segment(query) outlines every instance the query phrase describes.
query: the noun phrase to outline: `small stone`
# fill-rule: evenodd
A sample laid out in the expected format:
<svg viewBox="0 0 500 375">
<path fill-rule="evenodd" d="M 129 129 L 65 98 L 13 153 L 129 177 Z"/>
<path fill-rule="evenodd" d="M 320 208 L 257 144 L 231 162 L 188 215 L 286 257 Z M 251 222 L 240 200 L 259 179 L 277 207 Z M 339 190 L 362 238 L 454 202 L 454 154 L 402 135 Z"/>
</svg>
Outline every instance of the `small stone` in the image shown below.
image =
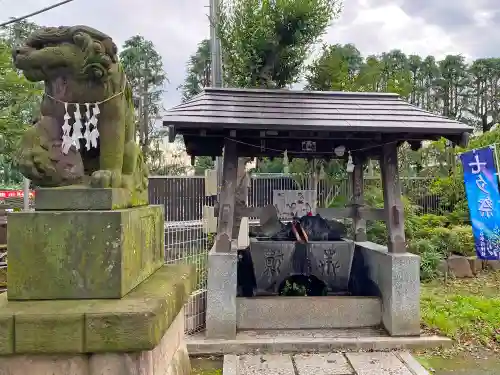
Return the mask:
<svg viewBox="0 0 500 375">
<path fill-rule="evenodd" d="M 490 269 L 494 271 L 496 271 L 500 270 L 500 260 L 490 260 L 486 261 L 486 269 Z"/>
<path fill-rule="evenodd" d="M 259 216 L 260 222 L 260 231 L 264 236 L 268 236 L 272 235 L 281 230 L 282 226 L 278 218 L 278 213 L 276 207 L 270 204 L 262 208 Z"/>
<path fill-rule="evenodd" d="M 478 259 L 477 257 L 473 256 L 474 257 L 469 257 L 467 258 L 469 262 L 470 266 L 471 269 L 474 275 L 476 275 L 481 271 L 483 267 L 483 263 L 482 260 Z"/>
<path fill-rule="evenodd" d="M 464 257 L 452 255 L 447 260 L 449 271 L 453 275 L 458 278 L 466 278 L 474 276 L 468 259 Z"/>
</svg>

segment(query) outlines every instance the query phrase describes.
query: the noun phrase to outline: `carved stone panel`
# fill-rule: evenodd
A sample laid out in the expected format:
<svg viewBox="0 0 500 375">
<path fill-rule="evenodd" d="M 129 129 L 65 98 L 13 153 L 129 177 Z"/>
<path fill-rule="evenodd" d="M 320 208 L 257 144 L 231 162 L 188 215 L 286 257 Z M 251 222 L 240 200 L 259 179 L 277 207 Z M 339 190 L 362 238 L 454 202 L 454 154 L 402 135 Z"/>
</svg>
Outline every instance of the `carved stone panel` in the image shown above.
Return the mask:
<svg viewBox="0 0 500 375">
<path fill-rule="evenodd" d="M 256 294 L 262 294 L 277 293 L 281 282 L 291 274 L 291 259 L 295 246 L 294 242 L 270 241 L 258 241 L 250 243 L 250 247 L 251 255 L 254 268 L 257 286 Z"/>
<path fill-rule="evenodd" d="M 344 241 L 322 242 L 312 242 L 308 244 L 310 264 L 312 265 L 311 274 L 317 277 L 327 285 L 328 291 L 332 292 L 347 291 L 354 252 L 354 245 L 352 241 Z"/>
<path fill-rule="evenodd" d="M 290 276 L 298 274 L 313 275 L 324 282 L 327 286 L 329 292 L 347 291 L 355 244 L 351 241 L 312 242 L 305 244 L 299 244 L 289 241 L 251 241 L 250 250 L 256 278 L 257 287 L 256 294 L 260 295 L 278 292 L 281 283 Z"/>
</svg>

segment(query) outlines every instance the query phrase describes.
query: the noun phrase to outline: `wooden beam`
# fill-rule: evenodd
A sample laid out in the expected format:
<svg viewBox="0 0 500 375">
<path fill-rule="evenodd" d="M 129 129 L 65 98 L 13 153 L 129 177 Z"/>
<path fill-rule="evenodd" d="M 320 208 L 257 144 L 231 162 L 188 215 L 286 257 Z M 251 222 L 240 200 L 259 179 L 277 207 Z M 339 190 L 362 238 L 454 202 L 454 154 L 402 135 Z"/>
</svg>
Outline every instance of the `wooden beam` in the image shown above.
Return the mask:
<svg viewBox="0 0 500 375">
<path fill-rule="evenodd" d="M 366 221 L 386 221 L 385 209 L 367 207 L 365 206 L 357 207 L 348 205 L 350 206 L 345 207 L 331 208 L 317 208 L 316 213 L 326 219 L 330 220 L 335 219 L 354 218 L 357 210 L 360 218 Z"/>
<path fill-rule="evenodd" d="M 322 208 L 318 208 L 316 209 L 316 213 L 320 215 L 322 217 L 328 220 L 347 218 L 351 218 L 353 215 L 353 208 L 348 206 L 349 207 L 344 207 Z"/>
<path fill-rule="evenodd" d="M 238 158 L 237 175 L 237 181 L 235 193 L 235 205 L 233 227 L 232 235 L 232 239 L 238 239 L 240 231 L 241 221 L 243 217 L 247 217 L 247 213 L 248 195 L 250 180 L 246 170 L 246 165 L 252 158 Z"/>
<path fill-rule="evenodd" d="M 385 222 L 387 218 L 386 217 L 385 209 L 381 208 L 364 207 L 360 207 L 359 210 L 360 217 L 366 221 L 383 221 Z"/>
<path fill-rule="evenodd" d="M 386 223 L 388 231 L 388 248 L 389 252 L 398 253 L 402 253 L 406 252 L 405 234 L 404 227 L 404 209 L 401 197 L 401 186 L 399 176 L 397 151 L 398 147 L 397 144 L 391 143 L 383 146 L 380 164 L 381 169 L 384 199 L 384 205 L 386 216 Z"/>
<path fill-rule="evenodd" d="M 363 174 L 365 158 L 363 155 L 356 155 L 355 153 L 353 163 L 354 161 L 354 169 L 351 178 L 352 182 L 353 196 L 352 203 L 354 207 L 353 227 L 354 233 L 354 240 L 361 242 L 367 240 L 366 233 L 366 220 L 362 217 L 360 213 L 360 209 L 364 203 L 364 179 Z"/>
<path fill-rule="evenodd" d="M 235 195 L 237 187 L 237 171 L 238 167 L 237 144 L 228 138 L 224 145 L 222 180 L 220 195 L 217 232 L 215 244 L 215 252 L 227 253 L 231 251 L 231 244 L 234 220 L 235 200 Z"/>
</svg>

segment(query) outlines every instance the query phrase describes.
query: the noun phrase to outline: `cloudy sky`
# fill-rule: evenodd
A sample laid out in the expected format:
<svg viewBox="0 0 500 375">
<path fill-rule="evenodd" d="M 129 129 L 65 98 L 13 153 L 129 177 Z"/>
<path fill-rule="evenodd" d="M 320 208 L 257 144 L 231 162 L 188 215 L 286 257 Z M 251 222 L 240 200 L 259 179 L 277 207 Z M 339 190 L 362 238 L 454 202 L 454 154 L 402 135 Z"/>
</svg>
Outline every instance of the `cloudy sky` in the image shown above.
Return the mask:
<svg viewBox="0 0 500 375">
<path fill-rule="evenodd" d="M 332 43 L 354 43 L 364 55 L 382 52 L 397 48 L 409 54 L 444 56 L 450 54 L 460 53 L 469 58 L 500 56 L 500 0 L 344 0 L 344 8 L 340 18 L 333 23 L 325 37 L 325 41 Z M 209 36 L 208 7 L 209 0 L 75 0 L 75 1 L 29 19 L 39 24 L 49 26 L 84 24 L 94 27 L 112 36 L 119 46 L 131 35 L 140 34 L 153 42 L 163 57 L 164 65 L 170 80 L 164 99 L 165 107 L 168 108 L 179 103 L 180 95 L 176 88 L 181 84 L 185 76 L 185 64 L 190 54 L 194 52 L 199 41 Z M 57 0 L 0 0 L 0 21 L 24 15 L 59 1 Z"/>
</svg>

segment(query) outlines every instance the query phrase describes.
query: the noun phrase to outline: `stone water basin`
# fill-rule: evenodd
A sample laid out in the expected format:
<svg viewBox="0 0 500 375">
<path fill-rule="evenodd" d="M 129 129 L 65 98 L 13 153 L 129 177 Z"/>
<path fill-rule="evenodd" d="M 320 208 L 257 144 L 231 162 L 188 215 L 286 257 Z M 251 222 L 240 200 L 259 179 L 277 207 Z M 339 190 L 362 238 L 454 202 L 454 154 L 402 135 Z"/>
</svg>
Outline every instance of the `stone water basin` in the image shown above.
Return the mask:
<svg viewBox="0 0 500 375">
<path fill-rule="evenodd" d="M 256 295 L 268 295 L 278 294 L 285 281 L 292 275 L 312 275 L 324 282 L 329 293 L 347 292 L 354 251 L 354 242 L 350 240 L 330 241 L 313 241 L 303 244 L 292 241 L 262 241 L 251 239 L 249 250 L 251 255 L 256 281 Z"/>
</svg>

